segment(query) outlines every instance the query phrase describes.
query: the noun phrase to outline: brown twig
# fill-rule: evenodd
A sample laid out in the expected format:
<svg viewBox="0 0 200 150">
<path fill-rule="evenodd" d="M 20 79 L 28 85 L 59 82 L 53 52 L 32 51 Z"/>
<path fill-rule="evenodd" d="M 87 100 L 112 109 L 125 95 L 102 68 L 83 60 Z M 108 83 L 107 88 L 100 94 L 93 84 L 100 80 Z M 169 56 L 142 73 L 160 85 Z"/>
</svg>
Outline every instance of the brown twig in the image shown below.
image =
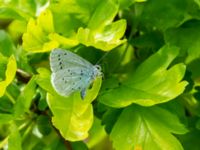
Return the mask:
<svg viewBox="0 0 200 150">
<path fill-rule="evenodd" d="M 28 73 L 20 69 L 17 69 L 16 75 L 18 80 L 23 82 L 24 83 L 29 83 L 27 82 L 31 79 L 31 75 Z"/>
</svg>

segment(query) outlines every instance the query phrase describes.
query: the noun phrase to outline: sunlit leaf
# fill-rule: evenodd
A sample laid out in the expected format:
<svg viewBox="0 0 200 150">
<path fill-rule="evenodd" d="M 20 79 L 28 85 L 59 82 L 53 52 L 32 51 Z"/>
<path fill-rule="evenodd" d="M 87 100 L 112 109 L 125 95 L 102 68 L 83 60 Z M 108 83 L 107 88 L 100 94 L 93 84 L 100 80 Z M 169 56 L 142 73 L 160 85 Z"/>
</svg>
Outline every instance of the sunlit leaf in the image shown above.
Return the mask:
<svg viewBox="0 0 200 150">
<path fill-rule="evenodd" d="M 125 32 L 126 28 L 126 21 L 124 20 L 119 20 L 115 22 L 112 23 L 113 20 L 117 13 L 118 7 L 119 7 L 117 4 L 110 0 L 106 1 L 102 1 L 95 11 L 88 24 L 87 28 L 82 28 L 81 26 L 78 30 L 77 37 L 80 43 L 81 43 L 87 46 L 93 46 L 96 48 L 106 51 L 110 50 L 125 42 L 127 40 L 120 40 L 123 36 Z"/>
<path fill-rule="evenodd" d="M 178 141 L 171 133 L 180 134 L 184 134 L 188 131 L 175 115 L 161 108 L 157 107 L 152 107 L 148 108 L 140 107 L 135 105 L 125 108 L 119 117 L 111 132 L 111 138 L 113 141 L 114 148 L 117 150 L 126 149 L 126 150 L 139 149 L 143 149 L 148 150 L 152 149 L 157 150 L 163 149 L 174 150 L 183 150 L 183 148 Z"/>
<path fill-rule="evenodd" d="M 87 27 L 92 30 L 94 31 L 96 30 L 100 30 L 111 23 L 112 23 L 113 20 L 117 13 L 118 9 L 119 6 L 112 0 L 103 0 L 97 7 L 90 20 Z"/>
<path fill-rule="evenodd" d="M 52 15 L 51 11 L 47 10 L 43 12 L 42 12 L 38 18 L 39 19 L 35 20 L 31 18 L 28 23 L 27 28 L 27 32 L 23 34 L 23 46 L 25 50 L 32 52 L 44 52 L 49 51 L 59 46 L 59 43 L 56 41 L 51 41 L 48 37 L 49 34 L 53 32 L 54 32 L 54 28 Z"/>
<path fill-rule="evenodd" d="M 60 43 L 60 45 L 65 47 L 66 48 L 70 48 L 75 46 L 79 44 L 79 43 L 76 38 L 67 38 L 56 33 L 51 33 L 53 34 L 49 34 L 49 39 L 51 39 L 53 41 L 58 41 L 56 42 Z"/>
<path fill-rule="evenodd" d="M 77 37 L 80 43 L 81 43 L 87 46 L 93 46 L 96 48 L 106 51 L 108 51 L 127 41 L 125 39 L 123 40 L 119 40 L 123 37 L 126 27 L 126 21 L 124 20 L 120 20 L 106 26 L 101 30 L 94 31 L 88 28 L 84 29 L 85 28 L 79 28 Z"/>
<path fill-rule="evenodd" d="M 5 72 L 5 79 L 2 81 L 0 81 L 0 97 L 3 96 L 7 87 L 12 81 L 15 77 L 16 69 L 17 71 L 17 66 L 16 61 L 14 56 L 12 54 L 8 60 L 7 68 Z"/>
<path fill-rule="evenodd" d="M 14 19 L 27 20 L 31 17 L 35 16 L 37 9 L 37 4 L 38 2 L 30 0 L 22 0 L 24 1 L 18 0 L 12 1 L 2 0 L 0 2 L 0 18 L 9 19 Z"/>
<path fill-rule="evenodd" d="M 181 81 L 185 73 L 185 64 L 177 64 L 168 69 L 168 67 L 170 64 L 178 54 L 178 48 L 171 46 L 165 46 L 156 53 L 150 57 L 144 62 L 140 65 L 134 73 L 128 77 L 127 81 L 125 81 L 120 85 L 112 89 L 107 90 L 103 91 L 99 98 L 100 102 L 113 107 L 124 107 L 129 105 L 135 103 L 145 106 L 149 106 L 154 105 L 159 103 L 163 103 L 173 99 L 179 95 L 183 92 L 187 83 L 186 81 Z"/>
<path fill-rule="evenodd" d="M 63 137 L 68 140 L 73 141 L 77 141 L 85 139 L 88 135 L 88 131 L 90 128 L 92 124 L 93 120 L 93 112 L 91 103 L 96 97 L 100 88 L 101 84 L 101 80 L 100 78 L 95 81 L 92 88 L 87 90 L 85 99 L 83 100 L 81 99 L 80 92 L 76 92 L 68 97 L 63 97 L 57 94 L 53 88 L 52 87 L 50 81 L 50 74 L 47 70 L 43 69 L 39 69 L 39 74 L 37 79 L 38 83 L 41 87 L 49 92 L 47 95 L 47 101 L 51 111 L 52 111 L 53 115 L 52 121 L 54 125 L 60 132 Z"/>
</svg>

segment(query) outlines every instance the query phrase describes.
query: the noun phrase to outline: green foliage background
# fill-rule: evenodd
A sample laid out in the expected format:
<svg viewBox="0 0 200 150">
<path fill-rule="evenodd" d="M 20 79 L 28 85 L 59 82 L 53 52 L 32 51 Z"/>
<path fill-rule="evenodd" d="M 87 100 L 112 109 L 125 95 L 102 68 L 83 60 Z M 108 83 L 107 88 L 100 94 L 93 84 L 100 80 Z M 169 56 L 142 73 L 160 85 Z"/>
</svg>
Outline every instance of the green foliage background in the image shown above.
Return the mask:
<svg viewBox="0 0 200 150">
<path fill-rule="evenodd" d="M 67 150 L 102 150 L 106 149 L 127 150 L 199 150 L 200 126 L 200 108 L 199 104 L 200 94 L 200 0 L 87 0 L 0 0 L 0 148 L 11 150 Z M 104 78 L 95 80 L 92 87 L 87 90 L 86 98 L 82 100 L 78 91 L 66 98 L 57 94 L 53 88 L 50 81 L 49 54 L 51 50 L 58 47 L 70 50 L 95 64 L 101 59 L 100 64 L 103 68 Z"/>
</svg>

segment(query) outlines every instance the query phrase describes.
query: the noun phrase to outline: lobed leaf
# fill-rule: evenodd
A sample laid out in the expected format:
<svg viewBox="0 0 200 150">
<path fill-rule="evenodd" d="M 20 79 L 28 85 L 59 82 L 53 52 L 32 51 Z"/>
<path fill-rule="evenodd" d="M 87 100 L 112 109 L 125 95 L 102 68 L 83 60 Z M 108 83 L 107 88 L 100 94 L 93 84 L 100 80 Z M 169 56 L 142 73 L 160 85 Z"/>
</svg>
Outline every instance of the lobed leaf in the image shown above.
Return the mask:
<svg viewBox="0 0 200 150">
<path fill-rule="evenodd" d="M 171 133 L 180 134 L 185 134 L 188 130 L 180 122 L 177 117 L 177 116 L 166 110 L 157 106 L 145 108 L 140 106 L 132 105 L 132 106 L 125 108 L 119 117 L 117 121 L 112 130 L 110 135 L 113 142 L 113 145 L 116 150 L 127 149 L 125 150 L 138 149 L 143 149 L 148 150 L 152 149 L 157 150 L 163 149 L 164 150 L 183 150 L 183 148 L 179 142 Z"/>
<path fill-rule="evenodd" d="M 182 93 L 187 85 L 187 81 L 180 81 L 183 79 L 185 72 L 185 64 L 179 64 L 175 65 L 168 69 L 167 69 L 170 64 L 173 60 L 178 54 L 178 48 L 171 46 L 165 46 L 156 53 L 150 57 L 144 62 L 140 65 L 134 73 L 128 77 L 127 81 L 124 81 L 122 84 L 108 90 L 104 90 L 99 97 L 100 102 L 106 105 L 113 107 L 125 107 L 133 103 L 137 103 L 137 104 L 145 106 L 149 106 L 154 105 L 159 103 L 163 103 L 173 99 Z"/>
<path fill-rule="evenodd" d="M 49 51 L 59 46 L 59 44 L 57 41 L 51 40 L 48 37 L 48 35 L 54 31 L 53 19 L 52 14 L 50 10 L 45 10 L 47 11 L 42 12 L 39 17 L 35 20 L 31 18 L 28 23 L 27 28 L 27 32 L 23 34 L 23 47 L 26 51 L 33 52 L 44 52 Z"/>
<path fill-rule="evenodd" d="M 67 37 L 71 37 L 75 38 L 76 37 L 76 33 L 79 27 L 83 26 L 87 26 L 87 24 L 92 16 L 96 9 L 102 1 L 102 0 L 92 0 L 88 1 L 82 0 L 63 0 L 61 1 L 51 1 L 50 6 L 51 11 L 52 9 L 55 28 L 56 33 L 60 33 L 64 36 Z M 66 6 L 68 6 L 68 9 L 66 9 Z"/>
<path fill-rule="evenodd" d="M 200 22 L 198 21 L 192 21 L 185 23 L 185 24 L 178 28 L 170 29 L 165 32 L 165 38 L 166 42 L 177 46 L 181 48 L 181 56 L 183 56 L 187 54 L 186 61 L 187 64 L 195 60 L 200 57 L 200 52 L 199 47 L 200 45 L 198 41 L 200 40 L 200 34 L 199 29 Z M 186 35 L 188 36 L 185 36 Z"/>
<path fill-rule="evenodd" d="M 119 20 L 115 22 L 106 26 L 101 30 L 92 30 L 88 28 L 79 28 L 77 35 L 79 42 L 87 46 L 92 46 L 99 49 L 106 51 L 108 51 L 116 47 L 121 44 L 126 42 L 126 40 L 120 40 L 123 36 L 125 32 L 126 28 L 126 21 L 124 20 Z"/>
</svg>

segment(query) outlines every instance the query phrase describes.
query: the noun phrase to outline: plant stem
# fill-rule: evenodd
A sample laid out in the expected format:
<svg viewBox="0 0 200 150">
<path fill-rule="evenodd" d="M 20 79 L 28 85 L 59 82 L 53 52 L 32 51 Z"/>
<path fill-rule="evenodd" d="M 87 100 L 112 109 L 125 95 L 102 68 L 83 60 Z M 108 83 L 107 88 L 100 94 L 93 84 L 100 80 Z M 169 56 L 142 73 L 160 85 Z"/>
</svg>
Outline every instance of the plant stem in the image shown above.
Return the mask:
<svg viewBox="0 0 200 150">
<path fill-rule="evenodd" d="M 23 70 L 19 69 L 18 68 L 16 73 L 18 80 L 22 81 L 24 83 L 29 83 L 27 82 L 31 79 L 31 75 Z"/>
<path fill-rule="evenodd" d="M 5 94 L 12 103 L 13 104 L 15 104 L 15 100 L 12 96 L 8 91 L 5 91 Z"/>
<path fill-rule="evenodd" d="M 8 135 L 5 139 L 4 137 L 4 140 L 0 142 L 0 149 L 4 149 L 3 148 L 8 142 Z"/>
</svg>

